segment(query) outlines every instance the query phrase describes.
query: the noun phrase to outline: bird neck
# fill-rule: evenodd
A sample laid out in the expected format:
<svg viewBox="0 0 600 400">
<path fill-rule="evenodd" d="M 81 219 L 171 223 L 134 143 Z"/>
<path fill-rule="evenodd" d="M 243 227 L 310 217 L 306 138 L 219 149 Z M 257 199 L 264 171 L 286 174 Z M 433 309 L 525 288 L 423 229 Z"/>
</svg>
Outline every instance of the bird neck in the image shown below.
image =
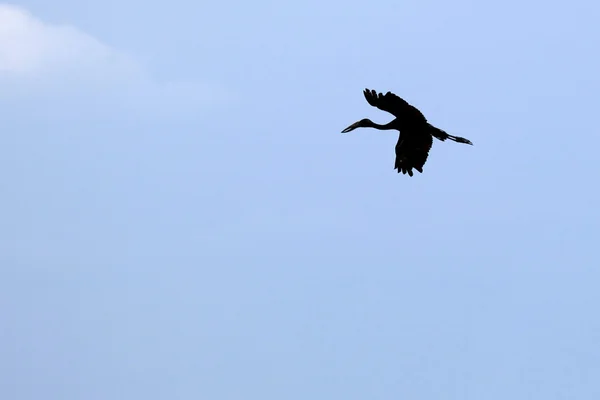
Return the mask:
<svg viewBox="0 0 600 400">
<path fill-rule="evenodd" d="M 369 120 L 368 125 L 370 127 L 380 130 L 390 130 L 395 129 L 394 125 L 394 121 L 392 121 L 386 124 L 379 124 Z"/>
</svg>

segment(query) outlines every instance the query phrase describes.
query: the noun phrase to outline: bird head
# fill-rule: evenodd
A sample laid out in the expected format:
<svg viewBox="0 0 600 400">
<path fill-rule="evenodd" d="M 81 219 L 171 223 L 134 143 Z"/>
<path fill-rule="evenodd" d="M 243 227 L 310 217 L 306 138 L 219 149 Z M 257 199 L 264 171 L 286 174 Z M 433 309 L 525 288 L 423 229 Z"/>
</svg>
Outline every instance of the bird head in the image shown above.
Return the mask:
<svg viewBox="0 0 600 400">
<path fill-rule="evenodd" d="M 344 129 L 341 133 L 346 133 L 360 127 L 368 127 L 372 125 L 372 121 L 368 119 L 363 119 L 361 120 L 356 122 Z"/>
</svg>

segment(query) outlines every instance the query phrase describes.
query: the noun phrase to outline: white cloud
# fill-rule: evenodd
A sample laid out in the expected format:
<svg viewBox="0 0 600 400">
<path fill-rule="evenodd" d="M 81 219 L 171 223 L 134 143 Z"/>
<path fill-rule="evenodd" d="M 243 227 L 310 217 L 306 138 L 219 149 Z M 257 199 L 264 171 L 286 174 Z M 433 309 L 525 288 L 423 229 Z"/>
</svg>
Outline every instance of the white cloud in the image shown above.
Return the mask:
<svg viewBox="0 0 600 400">
<path fill-rule="evenodd" d="M 144 67 L 131 57 L 105 44 L 75 27 L 48 23 L 37 18 L 21 7 L 0 3 L 0 81 L 3 90 L 0 96 L 38 96 L 42 93 L 54 96 L 77 94 L 78 99 L 82 96 L 117 95 L 118 101 L 128 107 L 156 107 L 173 106 L 173 100 L 181 99 L 180 103 L 195 102 L 196 107 L 200 103 L 219 103 L 225 101 L 224 95 L 216 96 L 214 94 L 223 93 L 221 89 L 207 87 L 196 82 L 174 82 L 160 83 L 152 79 Z"/>
<path fill-rule="evenodd" d="M 68 75 L 74 77 L 116 78 L 140 76 L 144 71 L 136 64 L 134 60 L 81 31 L 71 26 L 55 25 L 44 23 L 20 7 L 0 3 L 0 73 L 9 74 L 15 77 L 39 77 L 45 75 Z"/>
</svg>

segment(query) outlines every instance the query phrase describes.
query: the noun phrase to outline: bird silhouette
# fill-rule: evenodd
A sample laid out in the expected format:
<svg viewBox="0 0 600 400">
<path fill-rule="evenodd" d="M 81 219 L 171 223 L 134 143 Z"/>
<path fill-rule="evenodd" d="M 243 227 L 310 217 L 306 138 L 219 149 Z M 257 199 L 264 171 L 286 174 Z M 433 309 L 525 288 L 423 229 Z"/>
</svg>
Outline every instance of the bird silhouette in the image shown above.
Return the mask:
<svg viewBox="0 0 600 400">
<path fill-rule="evenodd" d="M 474 145 L 468 139 L 451 135 L 429 123 L 421 111 L 393 93 L 388 92 L 384 95 L 373 90 L 365 89 L 363 93 L 368 103 L 372 106 L 390 113 L 397 118 L 384 125 L 378 124 L 368 119 L 358 121 L 344 129 L 341 133 L 347 133 L 357 128 L 366 127 L 382 130 L 396 130 L 401 131 L 395 149 L 396 156 L 394 168 L 403 173 L 413 177 L 413 168 L 423 174 L 423 167 L 427 160 L 433 141 L 433 136 L 441 141 L 450 140 L 460 143 Z"/>
</svg>

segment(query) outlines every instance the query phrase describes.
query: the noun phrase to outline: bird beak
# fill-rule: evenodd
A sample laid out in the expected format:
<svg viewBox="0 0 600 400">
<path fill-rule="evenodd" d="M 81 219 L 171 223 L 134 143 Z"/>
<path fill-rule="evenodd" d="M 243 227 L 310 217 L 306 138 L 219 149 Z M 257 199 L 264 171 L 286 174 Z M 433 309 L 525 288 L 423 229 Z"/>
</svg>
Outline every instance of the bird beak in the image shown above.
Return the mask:
<svg viewBox="0 0 600 400">
<path fill-rule="evenodd" d="M 346 133 L 351 131 L 359 127 L 360 125 L 360 121 L 358 121 L 341 131 L 341 133 Z"/>
</svg>

